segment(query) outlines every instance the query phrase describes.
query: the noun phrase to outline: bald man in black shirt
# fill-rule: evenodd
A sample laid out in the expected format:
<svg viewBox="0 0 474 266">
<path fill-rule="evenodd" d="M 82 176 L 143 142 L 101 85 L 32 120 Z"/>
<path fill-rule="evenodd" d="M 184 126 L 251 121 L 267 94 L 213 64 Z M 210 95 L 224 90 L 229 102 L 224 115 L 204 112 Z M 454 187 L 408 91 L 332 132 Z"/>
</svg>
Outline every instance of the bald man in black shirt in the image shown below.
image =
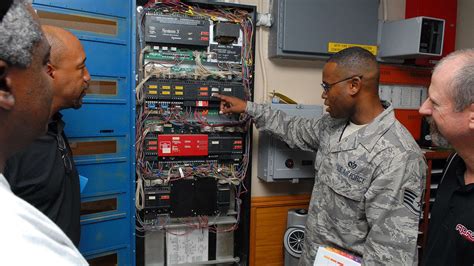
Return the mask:
<svg viewBox="0 0 474 266">
<path fill-rule="evenodd" d="M 14 193 L 40 210 L 61 228 L 77 247 L 79 245 L 80 235 L 80 185 L 79 176 L 74 164 L 71 150 L 64 132 L 65 124 L 59 111 L 64 109 L 71 108 L 77 109 L 81 107 L 90 79 L 88 71 L 85 65 L 86 56 L 79 40 L 71 33 L 61 28 L 50 26 L 42 26 L 51 47 L 51 57 L 48 65 L 50 69 L 49 73 L 53 80 L 53 99 L 51 109 L 52 116 L 49 121 L 47 134 L 40 137 L 26 150 L 19 153 L 8 160 L 6 166 L 4 174 Z"/>
</svg>

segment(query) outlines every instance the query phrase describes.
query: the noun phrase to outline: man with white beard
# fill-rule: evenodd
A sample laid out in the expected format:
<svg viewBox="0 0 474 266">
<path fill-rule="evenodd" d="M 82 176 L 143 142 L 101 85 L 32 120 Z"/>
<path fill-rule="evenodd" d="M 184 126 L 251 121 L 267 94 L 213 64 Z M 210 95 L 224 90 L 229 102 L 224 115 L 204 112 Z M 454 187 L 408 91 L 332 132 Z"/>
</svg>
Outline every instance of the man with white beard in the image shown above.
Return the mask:
<svg viewBox="0 0 474 266">
<path fill-rule="evenodd" d="M 439 146 L 452 147 L 456 153 L 448 159 L 437 193 L 436 199 L 431 214 L 428 235 L 428 240 L 422 265 L 474 265 L 474 128 L 474 49 L 467 49 L 454 52 L 439 62 L 433 73 L 427 99 L 419 110 L 420 114 L 427 116 L 433 142 Z"/>
</svg>

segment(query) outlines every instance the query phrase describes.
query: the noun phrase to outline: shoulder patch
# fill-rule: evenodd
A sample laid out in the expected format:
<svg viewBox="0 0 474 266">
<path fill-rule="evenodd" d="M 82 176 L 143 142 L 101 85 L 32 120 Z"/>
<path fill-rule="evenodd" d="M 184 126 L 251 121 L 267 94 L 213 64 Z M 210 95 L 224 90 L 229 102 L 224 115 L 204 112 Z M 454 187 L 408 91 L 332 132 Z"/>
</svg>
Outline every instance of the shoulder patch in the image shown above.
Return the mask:
<svg viewBox="0 0 474 266">
<path fill-rule="evenodd" d="M 418 195 L 413 191 L 407 188 L 405 188 L 403 192 L 403 205 L 408 208 L 411 212 L 419 216 L 420 216 L 421 212 L 421 195 Z"/>
</svg>

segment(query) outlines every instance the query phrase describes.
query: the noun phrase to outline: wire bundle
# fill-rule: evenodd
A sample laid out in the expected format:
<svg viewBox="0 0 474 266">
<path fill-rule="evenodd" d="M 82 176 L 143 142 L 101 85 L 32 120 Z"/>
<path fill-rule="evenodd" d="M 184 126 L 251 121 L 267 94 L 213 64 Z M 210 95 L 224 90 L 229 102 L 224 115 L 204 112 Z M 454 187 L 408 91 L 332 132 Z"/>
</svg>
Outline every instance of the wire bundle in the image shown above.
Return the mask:
<svg viewBox="0 0 474 266">
<path fill-rule="evenodd" d="M 188 228 L 184 234 L 189 233 L 193 230 L 206 228 L 211 232 L 228 232 L 236 230 L 239 225 L 242 201 L 240 196 L 248 191 L 243 183 L 248 173 L 250 153 L 250 135 L 247 131 L 242 160 L 238 163 L 220 163 L 215 160 L 207 160 L 190 162 L 162 161 L 147 161 L 144 149 L 147 138 L 152 134 L 162 133 L 163 126 L 170 125 L 174 128 L 191 129 L 197 132 L 224 132 L 227 127 L 228 132 L 236 132 L 235 128 L 240 128 L 239 132 L 250 129 L 250 118 L 243 114 L 233 120 L 229 117 L 225 119 L 216 119 L 218 115 L 211 116 L 207 109 L 200 108 L 182 107 L 178 103 L 162 105 L 158 104 L 155 108 L 151 109 L 146 105 L 144 87 L 151 78 L 161 78 L 170 79 L 175 78 L 201 80 L 212 79 L 232 81 L 241 81 L 244 87 L 245 99 L 251 99 L 250 89 L 253 81 L 252 73 L 253 69 L 253 50 L 254 26 L 249 13 L 242 9 L 218 7 L 212 10 L 190 5 L 180 2 L 156 3 L 151 0 L 137 16 L 138 24 L 137 34 L 140 50 L 138 62 L 138 84 L 135 90 L 137 108 L 136 113 L 136 190 L 137 230 L 141 232 L 167 229 L 167 233 L 174 234 L 173 230 L 169 228 L 173 220 L 167 215 L 157 215 L 156 219 L 144 220 L 142 215 L 145 210 L 145 187 L 157 185 L 162 186 L 181 179 L 200 178 L 215 178 L 219 184 L 228 184 L 232 189 L 235 196 L 235 210 L 237 222 L 230 226 L 216 225 L 217 220 L 222 213 L 214 217 L 201 216 L 176 219 Z M 242 35 L 241 63 L 217 62 L 211 65 L 209 59 L 216 58 L 216 53 L 208 51 L 192 51 L 192 60 L 186 52 L 186 59 L 178 53 L 172 60 L 159 60 L 145 59 L 146 55 L 154 51 L 155 47 L 147 46 L 144 40 L 144 19 L 148 12 L 207 19 L 213 22 L 226 21 L 240 24 Z"/>
</svg>

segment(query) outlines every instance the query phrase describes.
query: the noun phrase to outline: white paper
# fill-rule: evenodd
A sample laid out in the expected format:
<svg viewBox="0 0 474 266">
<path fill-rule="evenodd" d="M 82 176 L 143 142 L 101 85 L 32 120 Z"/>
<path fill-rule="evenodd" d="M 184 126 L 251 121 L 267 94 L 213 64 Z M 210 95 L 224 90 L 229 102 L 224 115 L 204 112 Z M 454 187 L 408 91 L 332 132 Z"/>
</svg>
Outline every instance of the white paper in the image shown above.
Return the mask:
<svg viewBox="0 0 474 266">
<path fill-rule="evenodd" d="M 318 249 L 317 255 L 313 266 L 361 266 L 361 263 L 360 263 L 349 258 L 339 254 L 331 251 L 325 247 L 321 246 Z"/>
<path fill-rule="evenodd" d="M 173 265 L 187 263 L 208 261 L 208 256 L 209 248 L 208 244 L 209 240 L 209 234 L 208 229 L 198 229 L 184 228 L 182 229 L 169 229 L 166 234 L 166 239 L 167 259 L 168 265 Z"/>
</svg>

